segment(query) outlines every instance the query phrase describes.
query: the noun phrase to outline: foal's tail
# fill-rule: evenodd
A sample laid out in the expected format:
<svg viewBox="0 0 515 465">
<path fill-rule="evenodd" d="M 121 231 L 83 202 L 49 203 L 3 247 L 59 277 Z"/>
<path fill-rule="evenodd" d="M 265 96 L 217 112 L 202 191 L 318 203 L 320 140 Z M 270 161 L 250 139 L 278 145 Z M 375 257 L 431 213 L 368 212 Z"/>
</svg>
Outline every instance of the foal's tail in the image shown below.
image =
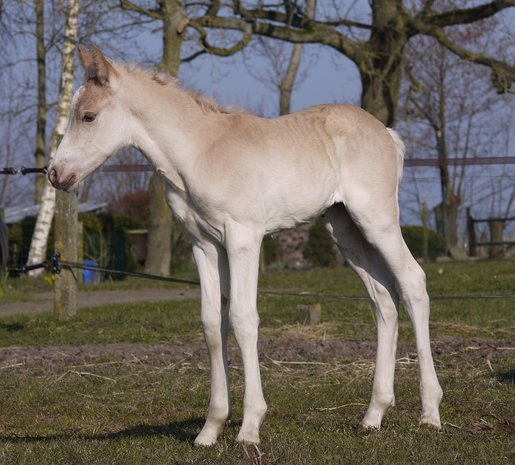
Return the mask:
<svg viewBox="0 0 515 465">
<path fill-rule="evenodd" d="M 402 180 L 403 172 L 403 164 L 404 160 L 405 146 L 402 140 L 396 131 L 388 127 L 387 129 L 394 142 L 396 150 L 397 157 L 398 173 L 397 171 L 398 179 L 398 184 L 400 184 Z"/>
</svg>

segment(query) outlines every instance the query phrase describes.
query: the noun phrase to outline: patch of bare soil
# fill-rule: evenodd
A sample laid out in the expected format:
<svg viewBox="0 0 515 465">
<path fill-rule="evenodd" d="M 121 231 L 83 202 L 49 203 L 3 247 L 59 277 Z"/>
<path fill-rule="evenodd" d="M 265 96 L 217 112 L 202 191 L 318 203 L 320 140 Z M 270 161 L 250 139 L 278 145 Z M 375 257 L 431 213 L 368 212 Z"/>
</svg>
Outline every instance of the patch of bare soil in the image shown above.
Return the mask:
<svg viewBox="0 0 515 465">
<path fill-rule="evenodd" d="M 203 341 L 171 344 L 164 343 L 152 344 L 126 343 L 69 345 L 34 347 L 18 347 L 0 348 L 0 370 L 6 369 L 19 375 L 34 375 L 34 371 L 49 374 L 64 367 L 77 366 L 107 362 L 134 363 L 155 367 L 167 366 L 178 361 L 186 361 L 194 363 L 208 363 L 207 349 Z M 371 341 L 352 341 L 316 339 L 290 335 L 286 337 L 264 338 L 259 341 L 260 359 L 264 362 L 353 362 L 359 360 L 367 360 L 373 362 L 375 358 L 376 343 Z M 443 337 L 433 340 L 433 349 L 435 356 L 460 354 L 467 357 L 489 359 L 495 352 L 512 353 L 515 348 L 512 342 L 495 340 L 471 339 L 464 340 L 451 337 Z M 399 358 L 407 355 L 411 360 L 417 360 L 414 345 L 400 342 L 398 349 Z M 232 364 L 240 365 L 240 357 L 235 343 L 231 340 L 229 354 Z"/>
</svg>

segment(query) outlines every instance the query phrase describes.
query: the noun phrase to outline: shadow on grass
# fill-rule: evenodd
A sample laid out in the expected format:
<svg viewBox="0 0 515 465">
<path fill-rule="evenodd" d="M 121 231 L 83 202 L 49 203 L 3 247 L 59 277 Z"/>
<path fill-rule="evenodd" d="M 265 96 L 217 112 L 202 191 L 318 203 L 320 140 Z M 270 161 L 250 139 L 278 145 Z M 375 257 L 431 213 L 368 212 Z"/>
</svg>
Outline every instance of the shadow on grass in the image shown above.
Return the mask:
<svg viewBox="0 0 515 465">
<path fill-rule="evenodd" d="M 20 323 L 7 323 L 9 324 L 4 323 L 0 323 L 0 328 L 1 330 L 5 330 L 8 332 L 13 332 L 23 330 L 25 327 L 26 326 Z"/>
<path fill-rule="evenodd" d="M 140 438 L 164 436 L 171 437 L 181 442 L 192 443 L 199 432 L 206 419 L 198 417 L 163 425 L 136 425 L 129 428 L 114 432 L 108 432 L 99 434 L 65 433 L 45 435 L 27 436 L 8 436 L 4 435 L 0 436 L 0 442 L 20 443 L 29 442 L 49 442 L 70 439 L 95 440 L 114 440 L 126 438 Z"/>
<path fill-rule="evenodd" d="M 508 371 L 503 371 L 496 373 L 496 377 L 499 382 L 505 384 L 515 384 L 515 370 L 506 370 Z"/>
</svg>

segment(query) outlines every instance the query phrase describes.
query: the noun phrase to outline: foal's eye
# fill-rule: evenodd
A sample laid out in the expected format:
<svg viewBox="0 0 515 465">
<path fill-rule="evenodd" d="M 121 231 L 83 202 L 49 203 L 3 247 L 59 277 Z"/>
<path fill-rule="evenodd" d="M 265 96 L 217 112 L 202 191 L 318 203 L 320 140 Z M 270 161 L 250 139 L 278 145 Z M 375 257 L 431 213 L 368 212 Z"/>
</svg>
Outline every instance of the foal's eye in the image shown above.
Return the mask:
<svg viewBox="0 0 515 465">
<path fill-rule="evenodd" d="M 85 122 L 90 123 L 94 121 L 96 117 L 96 114 L 92 113 L 85 113 L 82 120 Z"/>
</svg>

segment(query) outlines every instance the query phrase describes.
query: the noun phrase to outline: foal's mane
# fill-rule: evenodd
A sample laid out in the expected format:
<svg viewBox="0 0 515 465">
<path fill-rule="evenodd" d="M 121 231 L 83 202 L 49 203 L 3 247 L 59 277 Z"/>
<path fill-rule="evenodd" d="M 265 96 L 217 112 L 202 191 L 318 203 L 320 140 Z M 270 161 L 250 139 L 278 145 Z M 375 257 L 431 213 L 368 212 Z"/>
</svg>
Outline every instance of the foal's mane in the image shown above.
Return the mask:
<svg viewBox="0 0 515 465">
<path fill-rule="evenodd" d="M 241 110 L 230 107 L 223 107 L 214 99 L 203 95 L 198 91 L 189 90 L 184 88 L 179 80 L 166 73 L 156 69 L 146 70 L 134 64 L 129 65 L 121 64 L 122 68 L 129 73 L 138 74 L 151 81 L 163 87 L 169 87 L 173 89 L 177 89 L 186 94 L 195 102 L 204 113 L 230 114 L 231 113 L 242 113 Z"/>
</svg>

